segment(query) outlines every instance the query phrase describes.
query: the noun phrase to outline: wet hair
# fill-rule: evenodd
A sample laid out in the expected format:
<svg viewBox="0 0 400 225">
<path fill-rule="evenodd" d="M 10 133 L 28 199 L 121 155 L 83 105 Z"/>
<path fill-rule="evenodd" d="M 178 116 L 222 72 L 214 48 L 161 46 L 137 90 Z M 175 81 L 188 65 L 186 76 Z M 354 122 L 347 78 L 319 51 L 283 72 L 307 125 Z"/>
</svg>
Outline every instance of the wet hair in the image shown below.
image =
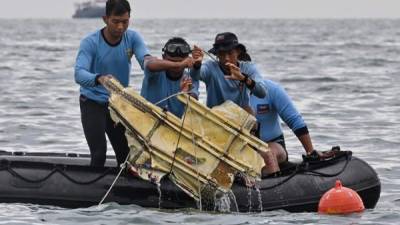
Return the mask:
<svg viewBox="0 0 400 225">
<path fill-rule="evenodd" d="M 129 2 L 126 0 L 107 0 L 106 5 L 106 16 L 108 16 L 115 15 L 120 16 L 128 12 L 129 16 L 131 11 L 131 10 Z"/>
</svg>

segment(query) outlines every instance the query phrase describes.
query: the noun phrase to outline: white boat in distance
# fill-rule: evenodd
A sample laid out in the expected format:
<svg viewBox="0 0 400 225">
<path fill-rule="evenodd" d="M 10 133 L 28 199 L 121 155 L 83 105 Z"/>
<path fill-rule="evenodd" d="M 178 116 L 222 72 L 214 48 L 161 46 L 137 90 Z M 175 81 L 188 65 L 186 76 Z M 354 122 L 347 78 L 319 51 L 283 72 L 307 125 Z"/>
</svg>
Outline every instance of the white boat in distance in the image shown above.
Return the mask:
<svg viewBox="0 0 400 225">
<path fill-rule="evenodd" d="M 91 0 L 93 1 L 88 1 L 81 3 L 77 3 L 76 6 L 76 10 L 73 16 L 73 18 L 99 18 L 105 15 L 105 10 L 106 0 Z"/>
</svg>

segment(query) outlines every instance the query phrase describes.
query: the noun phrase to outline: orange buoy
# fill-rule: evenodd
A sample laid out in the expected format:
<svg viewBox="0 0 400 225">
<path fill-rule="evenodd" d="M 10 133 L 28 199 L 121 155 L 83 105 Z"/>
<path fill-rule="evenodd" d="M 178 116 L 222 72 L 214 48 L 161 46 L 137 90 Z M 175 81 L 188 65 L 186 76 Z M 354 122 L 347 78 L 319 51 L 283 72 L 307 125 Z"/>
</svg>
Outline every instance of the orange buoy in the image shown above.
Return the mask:
<svg viewBox="0 0 400 225">
<path fill-rule="evenodd" d="M 344 214 L 363 211 L 365 208 L 362 200 L 358 194 L 353 190 L 349 188 L 343 187 L 341 181 L 337 180 L 334 188 L 331 189 L 324 194 L 320 200 L 318 210 L 319 213 L 332 214 Z"/>
</svg>

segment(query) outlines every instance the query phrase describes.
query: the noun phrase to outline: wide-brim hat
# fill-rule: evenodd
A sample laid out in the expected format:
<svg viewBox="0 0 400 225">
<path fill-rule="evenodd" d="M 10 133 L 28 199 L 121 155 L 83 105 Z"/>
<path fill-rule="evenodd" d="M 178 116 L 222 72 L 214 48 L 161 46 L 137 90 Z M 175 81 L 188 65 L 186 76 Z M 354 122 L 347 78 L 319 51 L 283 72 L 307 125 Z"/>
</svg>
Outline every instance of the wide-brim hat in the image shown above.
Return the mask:
<svg viewBox="0 0 400 225">
<path fill-rule="evenodd" d="M 244 52 L 246 52 L 246 48 L 243 44 L 239 43 L 237 36 L 233 33 L 229 32 L 223 32 L 225 33 L 220 33 L 216 35 L 215 40 L 213 46 L 208 52 L 209 52 L 215 55 L 219 52 L 224 51 L 229 51 L 233 49 L 237 49 L 237 48 L 243 51 Z"/>
</svg>

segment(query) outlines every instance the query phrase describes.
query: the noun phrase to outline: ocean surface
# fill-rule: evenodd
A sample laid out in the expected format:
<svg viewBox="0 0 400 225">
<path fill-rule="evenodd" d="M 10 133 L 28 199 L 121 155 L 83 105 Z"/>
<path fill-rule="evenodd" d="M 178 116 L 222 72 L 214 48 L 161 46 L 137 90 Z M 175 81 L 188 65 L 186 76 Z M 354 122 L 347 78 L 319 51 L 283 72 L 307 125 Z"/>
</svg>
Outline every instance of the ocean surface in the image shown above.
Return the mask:
<svg viewBox="0 0 400 225">
<path fill-rule="evenodd" d="M 328 216 L 315 213 L 289 213 L 281 210 L 261 213 L 209 213 L 191 209 L 175 211 L 148 209 L 133 205 L 126 206 L 110 203 L 97 207 L 72 209 L 26 204 L 0 204 L 0 224 L 214 224 L 399 224 L 400 218 L 400 26 L 400 20 L 373 19 L 341 20 L 134 20 L 130 27 L 139 31 L 147 43 L 153 55 L 159 56 L 164 42 L 172 36 L 181 36 L 205 49 L 210 49 L 216 33 L 227 31 L 235 32 L 263 73 L 264 77 L 281 83 L 286 89 L 307 122 L 316 149 L 327 150 L 338 144 L 344 150 L 352 150 L 354 155 L 367 161 L 378 172 L 382 185 L 381 197 L 375 209 L 347 216 Z M 81 126 L 78 99 L 78 85 L 74 82 L 73 67 L 80 39 L 104 25 L 101 20 L 10 20 L 0 19 L 0 150 L 11 151 L 89 153 Z M 301 145 L 291 131 L 285 127 L 286 140 L 291 159 L 300 159 L 303 152 Z M 133 69 L 130 83 L 135 89 L 140 90 L 143 73 L 136 64 Z M 201 92 L 201 102 L 205 99 L 206 93 L 203 85 Z M 109 155 L 114 152 L 109 147 Z"/>
</svg>

